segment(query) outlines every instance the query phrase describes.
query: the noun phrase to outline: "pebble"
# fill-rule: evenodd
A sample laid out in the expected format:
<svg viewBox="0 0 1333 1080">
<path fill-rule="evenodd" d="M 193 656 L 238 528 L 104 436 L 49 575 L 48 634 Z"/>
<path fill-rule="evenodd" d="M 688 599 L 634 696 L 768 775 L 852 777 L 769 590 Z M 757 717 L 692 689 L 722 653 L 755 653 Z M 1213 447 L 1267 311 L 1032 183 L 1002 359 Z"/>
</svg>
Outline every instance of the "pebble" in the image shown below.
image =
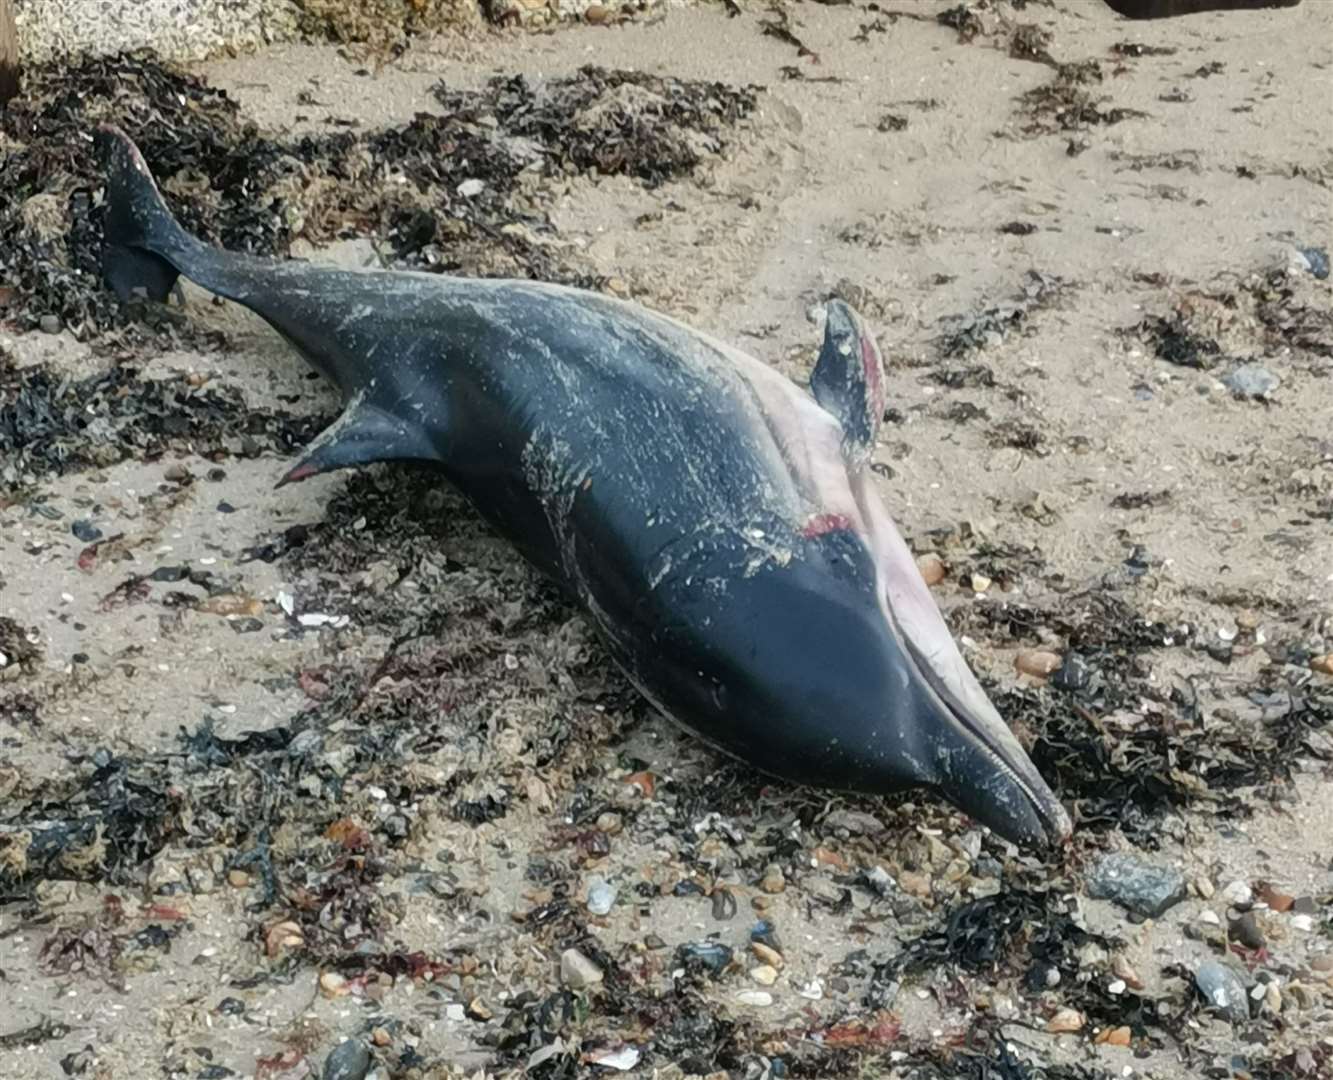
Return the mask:
<svg viewBox="0 0 1333 1080">
<path fill-rule="evenodd" d="M 1132 1032 L 1129 1026 L 1120 1026 L 1115 1028 L 1105 1029 L 1097 1035 L 1095 1041 L 1100 1044 L 1104 1044 L 1116 1046 L 1127 1046 L 1131 1045 Z"/>
<path fill-rule="evenodd" d="M 1118 954 L 1113 959 L 1111 964 L 1113 974 L 1130 988 L 1136 990 L 1142 990 L 1145 985 L 1137 972 L 1124 956 Z"/>
<path fill-rule="evenodd" d="M 772 986 L 777 981 L 778 975 L 778 971 L 772 966 L 765 964 L 754 967 L 749 973 L 751 978 L 756 982 L 763 986 Z"/>
<path fill-rule="evenodd" d="M 898 883 L 901 889 L 909 895 L 924 899 L 931 896 L 932 884 L 930 876 L 912 871 L 901 871 L 898 876 Z"/>
<path fill-rule="evenodd" d="M 1328 953 L 1314 957 L 1310 963 L 1310 967 L 1314 970 L 1322 972 L 1333 972 L 1333 953 Z"/>
<path fill-rule="evenodd" d="M 683 944 L 677 950 L 675 956 L 677 964 L 681 966 L 691 961 L 699 962 L 715 974 L 723 971 L 732 961 L 734 952 L 728 945 L 713 941 L 699 941 Z"/>
<path fill-rule="evenodd" d="M 561 982 L 572 989 L 584 989 L 602 982 L 604 976 L 600 967 L 576 948 L 568 948 L 561 954 L 560 967 Z"/>
<path fill-rule="evenodd" d="M 1243 906 L 1251 904 L 1253 900 L 1253 893 L 1247 882 L 1240 880 L 1236 880 L 1229 883 L 1222 891 L 1222 899 L 1229 904 L 1237 906 Z"/>
<path fill-rule="evenodd" d="M 1311 274 L 1318 279 L 1323 280 L 1329 278 L 1330 266 L 1330 259 L 1327 249 L 1319 247 L 1298 248 L 1299 253 L 1308 267 Z"/>
<path fill-rule="evenodd" d="M 612 812 L 604 812 L 597 818 L 596 827 L 602 832 L 609 835 L 615 835 L 621 833 L 623 826 L 623 821 L 620 814 Z"/>
<path fill-rule="evenodd" d="M 980 574 L 972 574 L 970 581 L 971 587 L 976 594 L 984 593 L 991 588 L 993 581 L 990 577 Z"/>
<path fill-rule="evenodd" d="M 767 1007 L 773 1003 L 773 996 L 766 991 L 758 990 L 745 990 L 736 993 L 736 1002 L 743 1004 L 758 1007 Z"/>
<path fill-rule="evenodd" d="M 1235 394 L 1244 398 L 1263 399 L 1280 386 L 1281 381 L 1279 377 L 1260 365 L 1256 364 L 1244 364 L 1222 377 L 1222 382 Z"/>
<path fill-rule="evenodd" d="M 729 888 L 721 887 L 714 890 L 711 899 L 711 907 L 713 919 L 720 921 L 727 921 L 734 917 L 738 909 L 737 901 L 734 893 Z"/>
<path fill-rule="evenodd" d="M 1127 853 L 1113 853 L 1104 857 L 1087 877 L 1087 894 L 1094 899 L 1110 899 L 1130 911 L 1147 917 L 1156 918 L 1184 899 L 1187 886 L 1182 875 L 1171 868 L 1158 866 Z"/>
<path fill-rule="evenodd" d="M 1209 909 L 1205 909 L 1199 913 L 1198 920 L 1204 923 L 1215 926 L 1220 925 L 1220 918 L 1216 913 Z"/>
<path fill-rule="evenodd" d="M 1261 884 L 1257 891 L 1259 899 L 1273 911 L 1279 913 L 1284 913 L 1292 908 L 1294 901 L 1293 897 L 1280 891 L 1270 883 L 1265 882 Z"/>
<path fill-rule="evenodd" d="M 364 1080 L 368 1073 L 372 1064 L 370 1051 L 360 1039 L 347 1039 L 331 1052 L 326 1060 L 321 1076 L 322 1080 Z"/>
<path fill-rule="evenodd" d="M 1257 950 L 1264 947 L 1266 943 L 1264 934 L 1258 923 L 1254 912 L 1248 912 L 1229 923 L 1229 933 L 1232 938 L 1248 948 Z"/>
<path fill-rule="evenodd" d="M 1014 661 L 1015 668 L 1022 673 L 1044 679 L 1060 669 L 1062 662 L 1061 656 L 1052 652 L 1040 650 L 1024 650 L 1017 654 Z"/>
<path fill-rule="evenodd" d="M 1065 1007 L 1058 1010 L 1046 1024 L 1046 1030 L 1053 1033 L 1070 1033 L 1080 1031 L 1084 1025 L 1085 1021 L 1082 1013 L 1075 1009 Z"/>
<path fill-rule="evenodd" d="M 780 970 L 784 967 L 785 961 L 782 955 L 774 949 L 758 941 L 752 941 L 750 947 L 755 956 L 764 964 Z"/>
<path fill-rule="evenodd" d="M 91 543 L 101 539 L 105 534 L 91 522 L 85 519 L 80 519 L 73 522 L 71 526 L 71 532 L 79 540 L 86 543 Z"/>
<path fill-rule="evenodd" d="M 1322 674 L 1333 676 L 1333 652 L 1312 658 L 1310 662 L 1311 669 Z"/>
<path fill-rule="evenodd" d="M 768 867 L 760 884 L 764 892 L 771 894 L 778 894 L 783 892 L 786 887 L 785 877 L 780 866 L 773 864 Z"/>
<path fill-rule="evenodd" d="M 1243 982 L 1232 968 L 1217 961 L 1210 960 L 1203 963 L 1196 973 L 1196 983 L 1203 996 L 1216 1011 L 1226 1019 L 1236 1022 L 1247 1020 L 1249 1016 L 1248 997 Z"/>
<path fill-rule="evenodd" d="M 62 322 L 59 316 L 48 314 L 40 317 L 39 322 L 40 329 L 45 333 L 54 335 L 60 333 L 62 326 Z"/>
<path fill-rule="evenodd" d="M 917 561 L 918 568 L 927 586 L 931 587 L 940 583 L 946 576 L 945 565 L 938 555 L 931 553 L 921 556 Z"/>
<path fill-rule="evenodd" d="M 347 991 L 346 987 L 347 979 L 337 972 L 324 972 L 319 977 L 319 988 L 322 995 L 328 998 L 334 998 L 344 995 Z"/>
<path fill-rule="evenodd" d="M 1312 931 L 1314 927 L 1313 918 L 1307 914 L 1297 914 L 1291 916 L 1290 923 L 1293 928 L 1304 932 L 1308 932 Z"/>
<path fill-rule="evenodd" d="M 594 915 L 603 916 L 608 914 L 614 905 L 617 895 L 617 889 L 601 878 L 593 878 L 589 885 L 586 905 L 589 912 Z"/>
<path fill-rule="evenodd" d="M 1205 900 L 1211 899 L 1215 894 L 1215 888 L 1211 880 L 1207 876 L 1199 875 L 1193 882 L 1195 890 L 1200 897 Z"/>
</svg>

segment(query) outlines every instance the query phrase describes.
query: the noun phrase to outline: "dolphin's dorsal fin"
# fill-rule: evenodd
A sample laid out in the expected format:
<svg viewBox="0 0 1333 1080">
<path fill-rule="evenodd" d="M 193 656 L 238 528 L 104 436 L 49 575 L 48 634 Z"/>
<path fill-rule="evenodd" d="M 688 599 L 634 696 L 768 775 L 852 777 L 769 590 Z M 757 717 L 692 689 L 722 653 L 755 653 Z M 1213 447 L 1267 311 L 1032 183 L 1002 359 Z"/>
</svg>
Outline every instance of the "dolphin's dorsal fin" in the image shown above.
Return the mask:
<svg viewBox="0 0 1333 1080">
<path fill-rule="evenodd" d="M 276 486 L 280 487 L 319 474 L 343 468 L 383 461 L 439 460 L 439 451 L 422 424 L 400 419 L 386 410 L 369 402 L 361 391 L 349 401 L 342 414 L 311 443 L 298 463 L 286 473 Z"/>
<path fill-rule="evenodd" d="M 824 341 L 811 377 L 811 388 L 816 401 L 839 422 L 843 431 L 843 451 L 849 462 L 857 467 L 864 465 L 873 451 L 885 405 L 883 363 L 876 343 L 860 316 L 841 299 L 828 300 Z"/>
</svg>

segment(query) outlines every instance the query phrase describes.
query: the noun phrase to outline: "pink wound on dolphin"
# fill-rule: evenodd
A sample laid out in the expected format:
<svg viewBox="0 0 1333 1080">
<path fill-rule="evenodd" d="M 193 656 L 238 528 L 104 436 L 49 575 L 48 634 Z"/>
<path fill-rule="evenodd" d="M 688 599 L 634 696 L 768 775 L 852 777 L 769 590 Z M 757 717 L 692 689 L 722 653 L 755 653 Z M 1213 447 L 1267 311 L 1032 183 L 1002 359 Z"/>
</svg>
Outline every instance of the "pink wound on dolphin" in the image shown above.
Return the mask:
<svg viewBox="0 0 1333 1080">
<path fill-rule="evenodd" d="M 835 531 L 850 531 L 852 527 L 850 520 L 846 515 L 835 513 L 823 513 L 811 516 L 801 530 L 801 535 L 806 538 L 814 538 Z"/>
</svg>

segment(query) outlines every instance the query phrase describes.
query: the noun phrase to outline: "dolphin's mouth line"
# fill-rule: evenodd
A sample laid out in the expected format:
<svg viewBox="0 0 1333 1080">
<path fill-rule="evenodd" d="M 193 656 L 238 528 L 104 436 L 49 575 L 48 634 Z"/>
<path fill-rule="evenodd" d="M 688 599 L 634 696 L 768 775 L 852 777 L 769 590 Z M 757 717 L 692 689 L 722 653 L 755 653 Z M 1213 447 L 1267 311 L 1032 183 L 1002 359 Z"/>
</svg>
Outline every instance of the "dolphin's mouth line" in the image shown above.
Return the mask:
<svg viewBox="0 0 1333 1080">
<path fill-rule="evenodd" d="M 909 636 L 904 633 L 890 605 L 886 604 L 891 628 L 898 639 L 906 648 L 906 654 L 927 687 L 947 714 L 976 742 L 977 746 L 1000 774 L 1012 782 L 1026 799 L 1046 830 L 1048 837 L 1053 837 L 1056 831 L 1050 811 L 1029 781 L 1025 779 L 993 744 L 987 731 L 956 698 Z"/>
</svg>

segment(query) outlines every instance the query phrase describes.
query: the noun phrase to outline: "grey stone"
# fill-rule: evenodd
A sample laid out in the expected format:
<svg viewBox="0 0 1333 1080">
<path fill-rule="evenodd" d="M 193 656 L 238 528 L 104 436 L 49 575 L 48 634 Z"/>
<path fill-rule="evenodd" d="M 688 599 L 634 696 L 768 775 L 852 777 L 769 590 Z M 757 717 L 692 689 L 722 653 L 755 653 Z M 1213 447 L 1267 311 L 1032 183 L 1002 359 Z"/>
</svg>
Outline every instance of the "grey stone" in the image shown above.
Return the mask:
<svg viewBox="0 0 1333 1080">
<path fill-rule="evenodd" d="M 347 1039 L 337 1046 L 328 1056 L 321 1074 L 322 1080 L 365 1080 L 372 1063 L 370 1051 L 360 1039 Z"/>
<path fill-rule="evenodd" d="M 1221 378 L 1223 383 L 1235 394 L 1241 397 L 1258 399 L 1266 397 L 1280 386 L 1281 382 L 1279 377 L 1260 365 L 1251 363 L 1242 365 Z"/>
<path fill-rule="evenodd" d="M 1201 993 L 1211 1008 L 1230 1021 L 1237 1022 L 1249 1019 L 1250 1011 L 1248 995 L 1244 984 L 1239 975 L 1229 966 L 1214 960 L 1208 960 L 1201 965 L 1196 973 L 1196 983 Z"/>
<path fill-rule="evenodd" d="M 577 949 L 566 949 L 561 955 L 560 970 L 561 983 L 572 989 L 584 989 L 602 982 L 604 976 L 600 967 Z"/>
<path fill-rule="evenodd" d="M 1096 899 L 1110 899 L 1130 911 L 1146 917 L 1158 917 L 1186 896 L 1186 883 L 1182 874 L 1170 868 L 1158 866 L 1130 854 L 1114 853 L 1104 857 L 1087 877 L 1087 891 L 1089 896 Z"/>
</svg>

